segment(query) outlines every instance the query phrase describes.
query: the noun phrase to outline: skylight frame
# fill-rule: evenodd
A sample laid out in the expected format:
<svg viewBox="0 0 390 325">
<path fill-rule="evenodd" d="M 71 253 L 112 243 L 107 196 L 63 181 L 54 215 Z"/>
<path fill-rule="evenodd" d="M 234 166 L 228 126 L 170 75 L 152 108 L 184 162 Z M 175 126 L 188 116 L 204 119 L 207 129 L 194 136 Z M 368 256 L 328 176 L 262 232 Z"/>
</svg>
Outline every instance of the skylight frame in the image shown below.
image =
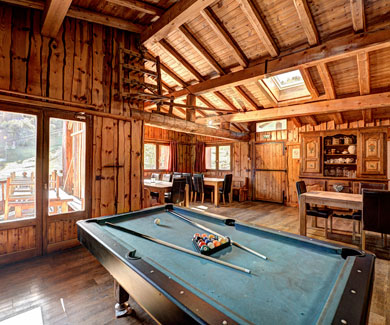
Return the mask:
<svg viewBox="0 0 390 325">
<path fill-rule="evenodd" d="M 305 83 L 305 82 L 300 71 L 298 70 L 294 70 L 288 72 L 276 75 L 272 77 L 271 77 L 278 89 L 281 91 L 292 88 L 298 87 L 306 84 Z M 290 74 L 292 73 L 295 73 L 299 75 L 301 79 L 300 81 L 296 81 L 288 84 L 289 85 L 282 85 L 282 81 L 280 81 L 279 77 Z"/>
</svg>

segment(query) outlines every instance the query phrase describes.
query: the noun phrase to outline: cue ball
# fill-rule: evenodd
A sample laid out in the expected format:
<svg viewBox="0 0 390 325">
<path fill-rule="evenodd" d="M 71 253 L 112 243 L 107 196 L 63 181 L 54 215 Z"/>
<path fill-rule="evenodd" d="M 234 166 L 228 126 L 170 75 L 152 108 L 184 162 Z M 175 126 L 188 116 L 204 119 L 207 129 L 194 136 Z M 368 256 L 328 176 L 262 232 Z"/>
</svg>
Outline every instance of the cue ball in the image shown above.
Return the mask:
<svg viewBox="0 0 390 325">
<path fill-rule="evenodd" d="M 160 225 L 160 220 L 161 219 L 157 218 L 154 220 L 154 222 L 156 225 Z"/>
</svg>

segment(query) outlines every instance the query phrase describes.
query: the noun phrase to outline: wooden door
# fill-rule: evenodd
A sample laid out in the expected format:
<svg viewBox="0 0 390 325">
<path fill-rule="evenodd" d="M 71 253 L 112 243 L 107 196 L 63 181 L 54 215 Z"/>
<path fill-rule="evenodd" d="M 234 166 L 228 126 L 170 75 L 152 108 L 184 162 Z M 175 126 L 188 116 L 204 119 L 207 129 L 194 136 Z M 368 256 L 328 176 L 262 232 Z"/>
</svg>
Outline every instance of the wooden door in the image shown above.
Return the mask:
<svg viewBox="0 0 390 325">
<path fill-rule="evenodd" d="M 321 174 L 321 136 L 302 136 L 302 148 L 301 175 L 306 175 Z"/>
<path fill-rule="evenodd" d="M 360 134 L 359 150 L 361 159 L 360 160 L 360 171 L 361 175 L 379 175 L 383 176 L 386 175 L 386 134 L 383 132 L 366 132 L 362 131 Z"/>
<path fill-rule="evenodd" d="M 265 143 L 255 143 L 255 178 L 254 195 L 256 200 L 262 200 L 283 203 L 286 186 L 286 174 L 287 170 L 286 153 L 284 142 L 269 142 Z"/>
<path fill-rule="evenodd" d="M 45 112 L 44 131 L 46 141 L 44 143 L 43 186 L 44 190 L 43 197 L 43 252 L 50 252 L 78 245 L 76 221 L 89 218 L 91 206 L 91 147 L 91 120 L 88 116 L 68 113 Z"/>
<path fill-rule="evenodd" d="M 0 265 L 35 256 L 42 254 L 42 192 L 38 189 L 42 189 L 42 165 L 43 117 L 42 112 L 28 109 L 18 109 L 6 110 L 2 108 L 0 112 L 0 135 L 1 139 L 0 154 Z"/>
</svg>

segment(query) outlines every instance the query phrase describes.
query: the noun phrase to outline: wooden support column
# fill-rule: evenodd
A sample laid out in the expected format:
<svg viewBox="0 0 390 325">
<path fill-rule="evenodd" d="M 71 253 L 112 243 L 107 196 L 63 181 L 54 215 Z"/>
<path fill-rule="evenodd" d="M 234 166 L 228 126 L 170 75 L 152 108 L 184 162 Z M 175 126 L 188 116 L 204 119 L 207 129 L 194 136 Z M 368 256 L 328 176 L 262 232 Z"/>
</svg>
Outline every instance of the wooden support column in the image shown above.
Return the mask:
<svg viewBox="0 0 390 325">
<path fill-rule="evenodd" d="M 326 94 L 326 95 L 328 99 L 335 99 L 336 97 L 335 89 L 334 87 L 333 80 L 330 73 L 326 63 L 321 63 L 317 66 Z"/>
<path fill-rule="evenodd" d="M 195 109 L 186 108 L 186 121 L 189 121 L 194 122 L 196 118 L 195 111 Z M 186 105 L 196 106 L 196 96 L 191 94 L 187 95 Z"/>
<path fill-rule="evenodd" d="M 42 35 L 54 38 L 56 37 L 60 29 L 65 17 L 66 16 L 72 2 L 72 0 L 46 0 L 45 9 L 44 9 L 42 29 L 41 31 Z"/>
</svg>

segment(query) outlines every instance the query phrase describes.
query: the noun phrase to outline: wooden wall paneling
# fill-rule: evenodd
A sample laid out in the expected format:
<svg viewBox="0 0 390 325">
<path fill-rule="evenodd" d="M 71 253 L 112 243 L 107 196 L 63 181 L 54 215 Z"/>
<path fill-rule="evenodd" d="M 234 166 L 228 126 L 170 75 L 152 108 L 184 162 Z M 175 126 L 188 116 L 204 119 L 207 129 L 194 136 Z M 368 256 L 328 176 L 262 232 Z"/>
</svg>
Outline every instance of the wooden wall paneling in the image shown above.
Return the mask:
<svg viewBox="0 0 390 325">
<path fill-rule="evenodd" d="M 11 58 L 11 90 L 22 92 L 26 92 L 26 87 L 27 65 L 30 39 L 29 37 L 31 24 L 30 23 L 30 10 L 27 10 L 15 7 L 13 8 L 12 23 L 12 29 Z"/>
<path fill-rule="evenodd" d="M 64 50 L 66 51 L 66 55 L 64 59 L 64 82 L 63 86 L 64 92 L 63 96 L 64 100 L 71 101 L 73 100 L 72 94 L 73 82 L 72 82 L 74 74 L 74 55 L 75 49 L 76 27 L 76 22 L 72 19 L 66 18 L 63 25 L 64 31 Z"/>
<path fill-rule="evenodd" d="M 143 191 L 143 134 L 144 122 L 134 120 L 131 124 L 131 183 L 131 202 L 130 206 L 132 211 L 140 209 L 142 207 Z"/>
<path fill-rule="evenodd" d="M 104 68 L 103 79 L 103 98 L 104 112 L 111 113 L 111 96 L 112 74 L 112 62 L 113 58 L 112 54 L 113 44 L 112 40 L 113 36 L 113 30 L 110 28 L 105 28 L 104 33 L 104 54 L 105 52 L 103 63 Z"/>
<path fill-rule="evenodd" d="M 98 110 L 103 110 L 103 91 L 104 65 L 104 33 L 103 35 L 104 29 L 102 25 L 93 25 L 93 31 L 92 54 L 92 95 L 91 99 L 92 101 L 92 105 L 96 106 Z"/>
<path fill-rule="evenodd" d="M 300 159 L 293 159 L 293 150 L 300 150 L 300 144 L 294 144 L 290 145 L 287 145 L 288 154 L 287 167 L 287 182 L 286 205 L 292 205 L 296 206 L 298 203 L 296 188 L 296 182 L 299 181 Z"/>
<path fill-rule="evenodd" d="M 40 33 L 41 21 L 41 13 L 32 10 L 32 30 L 30 40 L 29 58 L 28 62 L 27 75 L 27 93 L 37 95 L 42 95 L 42 87 L 47 86 L 42 84 L 42 45 L 42 37 Z M 45 44 L 49 44 L 46 41 Z"/>
<path fill-rule="evenodd" d="M 125 183 L 124 179 L 125 175 L 124 173 L 125 155 L 125 132 L 124 128 L 126 122 L 122 121 L 118 121 L 117 134 L 117 143 L 118 149 L 117 153 L 118 157 L 117 164 L 118 165 L 116 178 L 117 182 L 117 206 L 116 213 L 121 213 L 125 212 L 124 206 L 125 204 Z"/>
<path fill-rule="evenodd" d="M 7 230 L 4 230 L 0 231 L 0 255 L 6 254 L 7 252 L 7 235 L 8 231 Z"/>
<path fill-rule="evenodd" d="M 0 89 L 10 89 L 11 60 L 10 53 L 11 49 L 11 45 L 12 19 L 12 8 L 8 6 L 0 6 Z"/>
<path fill-rule="evenodd" d="M 64 69 L 63 65 L 64 61 L 64 55 L 63 32 L 63 28 L 61 27 L 58 33 L 56 38 L 51 40 L 49 44 L 50 46 L 50 57 L 49 66 L 48 89 L 48 96 L 52 98 L 63 99 L 63 88 L 64 78 L 63 73 Z"/>
</svg>

